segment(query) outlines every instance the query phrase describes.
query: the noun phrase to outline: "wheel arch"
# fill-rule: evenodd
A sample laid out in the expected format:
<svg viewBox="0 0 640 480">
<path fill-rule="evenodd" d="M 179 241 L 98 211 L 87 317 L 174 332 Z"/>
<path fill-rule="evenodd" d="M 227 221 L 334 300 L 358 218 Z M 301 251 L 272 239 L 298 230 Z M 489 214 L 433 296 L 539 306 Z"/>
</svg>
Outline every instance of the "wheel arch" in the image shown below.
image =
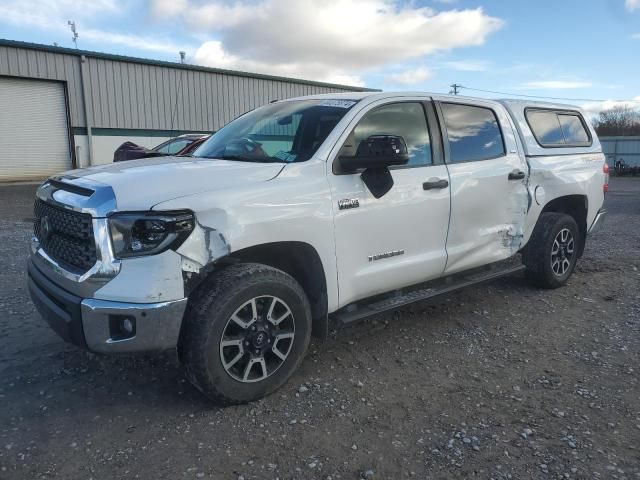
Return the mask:
<svg viewBox="0 0 640 480">
<path fill-rule="evenodd" d="M 581 257 L 584 251 L 587 231 L 588 199 L 587 195 L 581 195 L 576 194 L 557 197 L 545 204 L 540 214 L 552 212 L 559 213 L 563 213 L 571 216 L 577 223 L 580 235 L 580 240 L 578 250 L 578 257 Z"/>
<path fill-rule="evenodd" d="M 320 255 L 314 247 L 308 243 L 297 241 L 284 241 L 261 244 L 245 248 L 232 252 L 215 263 L 222 267 L 229 264 L 241 262 L 260 263 L 283 271 L 295 279 L 301 285 L 307 296 L 311 307 L 312 319 L 312 335 L 323 340 L 328 336 L 328 308 L 327 285 L 325 272 Z"/>
</svg>

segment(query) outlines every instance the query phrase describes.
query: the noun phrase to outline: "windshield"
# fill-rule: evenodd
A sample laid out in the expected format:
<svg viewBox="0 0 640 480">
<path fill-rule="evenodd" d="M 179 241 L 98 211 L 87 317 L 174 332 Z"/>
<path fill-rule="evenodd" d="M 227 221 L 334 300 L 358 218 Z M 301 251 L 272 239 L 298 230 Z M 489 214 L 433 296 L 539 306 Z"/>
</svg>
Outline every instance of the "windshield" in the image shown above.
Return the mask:
<svg viewBox="0 0 640 480">
<path fill-rule="evenodd" d="M 193 153 L 193 157 L 199 157 L 257 162 L 274 162 L 289 163 L 306 161 L 314 154 L 346 112 L 355 105 L 356 100 L 318 100 L 286 101 L 267 105 L 243 115 L 225 126 L 205 142 Z"/>
</svg>

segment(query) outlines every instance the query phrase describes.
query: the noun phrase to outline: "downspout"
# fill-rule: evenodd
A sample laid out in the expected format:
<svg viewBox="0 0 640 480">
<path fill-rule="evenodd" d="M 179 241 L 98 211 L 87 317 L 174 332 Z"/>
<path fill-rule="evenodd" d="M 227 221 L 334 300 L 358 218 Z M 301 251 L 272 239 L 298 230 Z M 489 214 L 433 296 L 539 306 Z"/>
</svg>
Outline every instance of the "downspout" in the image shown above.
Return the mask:
<svg viewBox="0 0 640 480">
<path fill-rule="evenodd" d="M 85 55 L 80 55 L 80 73 L 82 88 L 82 98 L 84 107 L 85 119 L 88 143 L 88 165 L 79 165 L 79 167 L 89 166 L 93 165 L 93 153 L 92 130 L 91 120 L 92 116 L 92 110 L 88 101 L 89 97 L 87 83 L 85 80 L 85 70 L 87 63 L 87 59 Z"/>
</svg>

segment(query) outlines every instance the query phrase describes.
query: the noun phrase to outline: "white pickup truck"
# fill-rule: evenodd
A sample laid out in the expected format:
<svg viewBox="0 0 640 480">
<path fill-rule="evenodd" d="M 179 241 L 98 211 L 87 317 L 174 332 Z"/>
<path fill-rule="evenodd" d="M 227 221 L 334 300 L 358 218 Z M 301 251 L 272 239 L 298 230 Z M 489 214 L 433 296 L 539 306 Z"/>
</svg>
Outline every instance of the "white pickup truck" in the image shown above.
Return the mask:
<svg viewBox="0 0 640 480">
<path fill-rule="evenodd" d="M 587 235 L 601 224 L 609 172 L 595 132 L 577 107 L 510 100 L 499 101 L 417 93 L 349 93 L 314 96 L 275 102 L 245 114 L 222 128 L 188 157 L 153 158 L 67 172 L 44 182 L 37 191 L 32 252 L 28 266 L 30 294 L 40 313 L 63 339 L 98 353 L 113 353 L 176 349 L 193 384 L 214 401 L 240 404 L 262 397 L 282 385 L 301 362 L 313 334 L 325 338 L 330 319 L 345 323 L 522 269 L 537 287 L 554 288 L 566 283 L 584 249 Z"/>
</svg>

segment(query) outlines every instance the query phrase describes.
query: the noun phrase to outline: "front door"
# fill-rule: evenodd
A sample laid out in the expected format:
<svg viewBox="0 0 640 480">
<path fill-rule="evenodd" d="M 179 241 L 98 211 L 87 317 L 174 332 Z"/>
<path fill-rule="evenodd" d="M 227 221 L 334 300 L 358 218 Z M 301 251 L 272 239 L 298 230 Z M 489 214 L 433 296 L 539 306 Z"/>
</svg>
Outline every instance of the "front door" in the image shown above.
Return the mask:
<svg viewBox="0 0 640 480">
<path fill-rule="evenodd" d="M 528 207 L 527 177 L 528 167 L 523 155 L 519 154 L 515 132 L 504 108 L 494 103 L 483 104 L 480 100 L 471 105 L 448 99 L 438 104 L 444 132 L 446 154 L 451 186 L 451 218 L 446 248 L 448 256 L 445 272 L 449 274 L 484 265 L 508 258 L 518 252 L 522 242 L 524 224 Z"/>
<path fill-rule="evenodd" d="M 335 217 L 335 233 L 340 307 L 356 300 L 441 276 L 446 264 L 446 253 L 445 249 L 450 205 L 447 168 L 444 164 L 440 136 L 432 103 L 423 99 L 390 103 L 382 101 L 367 107 L 355 117 L 329 173 Z M 394 185 L 383 197 L 376 199 L 364 184 L 360 176 L 362 172 L 344 173 L 340 171 L 339 155 L 354 155 L 360 142 L 373 135 L 396 135 L 404 137 L 410 156 L 408 165 L 390 168 Z"/>
</svg>

